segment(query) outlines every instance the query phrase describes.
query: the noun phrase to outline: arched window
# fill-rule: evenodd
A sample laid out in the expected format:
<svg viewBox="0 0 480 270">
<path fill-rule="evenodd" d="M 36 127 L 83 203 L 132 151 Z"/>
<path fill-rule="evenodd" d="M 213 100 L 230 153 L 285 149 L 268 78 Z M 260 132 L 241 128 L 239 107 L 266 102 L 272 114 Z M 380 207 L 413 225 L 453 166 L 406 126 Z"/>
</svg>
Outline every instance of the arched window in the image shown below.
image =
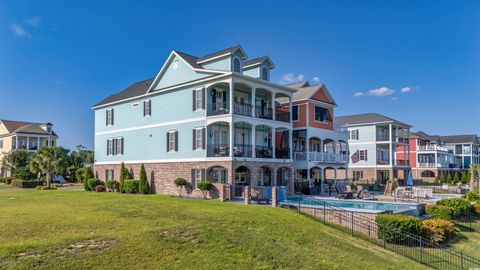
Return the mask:
<svg viewBox="0 0 480 270">
<path fill-rule="evenodd" d="M 238 58 L 234 58 L 233 63 L 233 71 L 239 73 L 241 73 L 241 66 L 240 59 Z"/>
<path fill-rule="evenodd" d="M 268 80 L 268 71 L 266 67 L 263 67 L 261 73 L 261 78 L 264 80 Z"/>
<path fill-rule="evenodd" d="M 431 171 L 427 170 L 429 171 L 424 171 L 421 173 L 421 177 L 429 177 L 427 178 L 435 177 L 435 173 L 432 171 Z"/>
</svg>

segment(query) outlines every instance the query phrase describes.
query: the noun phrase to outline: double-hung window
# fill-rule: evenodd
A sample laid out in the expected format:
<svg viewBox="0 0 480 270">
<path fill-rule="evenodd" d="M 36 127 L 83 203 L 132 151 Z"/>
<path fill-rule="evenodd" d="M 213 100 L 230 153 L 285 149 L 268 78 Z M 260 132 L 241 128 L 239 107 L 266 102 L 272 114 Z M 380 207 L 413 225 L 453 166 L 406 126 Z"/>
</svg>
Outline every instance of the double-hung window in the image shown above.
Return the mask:
<svg viewBox="0 0 480 270">
<path fill-rule="evenodd" d="M 193 145 L 193 150 L 204 150 L 205 146 L 205 138 L 204 140 L 205 134 L 205 128 L 197 128 L 193 129 L 193 137 L 192 135 L 193 141 L 192 140 Z"/>
<path fill-rule="evenodd" d="M 123 137 L 120 137 L 116 138 L 111 138 L 107 140 L 107 155 L 123 155 L 124 151 L 124 141 Z"/>
<path fill-rule="evenodd" d="M 196 189 L 197 187 L 197 183 L 203 181 L 205 181 L 205 170 L 203 169 L 192 169 L 192 182 L 191 184 L 192 188 Z"/>
<path fill-rule="evenodd" d="M 144 112 L 143 110 L 144 116 L 144 117 L 147 116 L 151 116 L 151 100 L 147 100 L 143 102 L 144 106 Z"/>
<path fill-rule="evenodd" d="M 353 180 L 358 180 L 363 179 L 363 171 L 358 171 L 354 170 L 353 173 Z"/>
<path fill-rule="evenodd" d="M 108 180 L 114 180 L 114 170 L 112 169 L 107 169 L 105 172 L 106 176 L 105 174 L 105 179 Z"/>
<path fill-rule="evenodd" d="M 114 139 L 108 139 L 107 142 L 107 155 L 113 155 L 114 153 Z"/>
<path fill-rule="evenodd" d="M 193 111 L 201 110 L 205 108 L 205 89 L 203 88 L 198 88 L 200 89 L 195 89 L 192 91 L 193 103 Z"/>
<path fill-rule="evenodd" d="M 367 150 L 359 150 L 359 160 L 366 161 L 367 161 Z"/>
<path fill-rule="evenodd" d="M 330 113 L 329 113 L 328 109 L 319 106 L 315 106 L 314 109 L 314 120 L 320 122 L 327 122 L 331 121 Z"/>
<path fill-rule="evenodd" d="M 118 155 L 123 155 L 124 142 L 123 137 L 119 137 L 115 139 L 115 143 L 116 149 L 115 154 Z"/>
<path fill-rule="evenodd" d="M 115 124 L 114 123 L 114 110 L 113 108 L 111 109 L 107 109 L 106 112 L 106 124 L 107 126 Z"/>
<path fill-rule="evenodd" d="M 299 109 L 298 105 L 294 105 L 293 107 L 292 105 L 292 121 L 298 121 L 299 119 Z"/>
<path fill-rule="evenodd" d="M 178 131 L 172 130 L 174 131 L 168 131 L 167 134 L 167 143 L 166 141 L 167 147 L 167 152 L 174 152 L 178 151 Z"/>
<path fill-rule="evenodd" d="M 353 130 L 350 130 L 349 133 L 349 139 L 354 140 L 359 140 L 359 130 L 357 129 Z"/>
</svg>

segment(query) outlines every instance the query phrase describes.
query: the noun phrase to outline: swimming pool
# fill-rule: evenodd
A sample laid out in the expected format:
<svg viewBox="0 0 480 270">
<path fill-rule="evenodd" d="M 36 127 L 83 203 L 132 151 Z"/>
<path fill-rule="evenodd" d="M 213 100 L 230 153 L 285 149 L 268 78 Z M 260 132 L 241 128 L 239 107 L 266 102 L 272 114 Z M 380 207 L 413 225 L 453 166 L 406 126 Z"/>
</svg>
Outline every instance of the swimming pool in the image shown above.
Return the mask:
<svg viewBox="0 0 480 270">
<path fill-rule="evenodd" d="M 373 214 L 388 213 L 397 213 L 402 214 L 420 216 L 423 206 L 422 204 L 405 203 L 381 202 L 376 201 L 354 200 L 328 199 L 320 197 L 307 197 L 303 199 L 293 198 L 281 202 L 281 204 L 296 206 L 300 203 L 303 207 L 310 206 L 315 208 L 324 207 L 324 203 L 326 207 L 338 207 L 349 211 Z"/>
</svg>

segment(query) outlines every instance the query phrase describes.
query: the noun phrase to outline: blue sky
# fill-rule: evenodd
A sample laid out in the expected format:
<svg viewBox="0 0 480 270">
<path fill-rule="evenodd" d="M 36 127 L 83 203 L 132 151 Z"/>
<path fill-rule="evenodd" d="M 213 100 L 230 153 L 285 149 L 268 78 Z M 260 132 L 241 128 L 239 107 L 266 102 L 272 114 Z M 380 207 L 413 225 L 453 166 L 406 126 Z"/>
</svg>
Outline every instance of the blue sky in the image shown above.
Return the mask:
<svg viewBox="0 0 480 270">
<path fill-rule="evenodd" d="M 173 1 L 162 3 L 155 1 L 13 1 L 0 1 L 0 119 L 52 122 L 61 139 L 60 144 L 71 149 L 79 143 L 93 148 L 93 114 L 91 106 L 105 97 L 126 87 L 131 83 L 152 77 L 156 74 L 172 49 L 199 56 L 237 44 L 241 44 L 251 58 L 268 54 L 276 65 L 271 81 L 319 80 L 327 85 L 338 104 L 336 115 L 377 112 L 413 125 L 415 130 L 421 130 L 434 134 L 480 134 L 480 1 L 243 1 Z"/>
</svg>

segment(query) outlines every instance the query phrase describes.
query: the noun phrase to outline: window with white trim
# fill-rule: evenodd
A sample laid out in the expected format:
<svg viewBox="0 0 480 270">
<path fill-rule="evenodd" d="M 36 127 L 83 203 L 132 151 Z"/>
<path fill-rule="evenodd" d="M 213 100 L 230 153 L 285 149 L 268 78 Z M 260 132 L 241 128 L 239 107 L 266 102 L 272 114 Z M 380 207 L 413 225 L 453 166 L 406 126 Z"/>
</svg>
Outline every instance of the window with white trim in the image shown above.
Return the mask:
<svg viewBox="0 0 480 270">
<path fill-rule="evenodd" d="M 115 145 L 116 149 L 115 154 L 118 155 L 122 155 L 123 153 L 123 137 L 119 137 L 115 139 Z"/>
<path fill-rule="evenodd" d="M 298 105 L 294 105 L 293 107 L 292 105 L 292 121 L 298 121 L 299 119 L 299 107 Z"/>
<path fill-rule="evenodd" d="M 268 69 L 266 67 L 262 67 L 261 72 L 261 78 L 266 81 L 268 81 Z"/>
<path fill-rule="evenodd" d="M 203 133 L 203 128 L 195 128 L 194 137 L 194 150 L 203 150 L 203 140 L 204 142 Z"/>
<path fill-rule="evenodd" d="M 353 180 L 359 180 L 363 179 L 363 171 L 359 171 L 355 170 L 353 172 Z"/>
<path fill-rule="evenodd" d="M 112 107 L 111 109 L 107 109 L 106 112 L 106 124 L 107 126 L 115 124 L 114 123 L 114 110 Z"/>
<path fill-rule="evenodd" d="M 366 161 L 367 161 L 367 150 L 361 150 L 357 151 L 359 152 L 359 160 Z"/>
<path fill-rule="evenodd" d="M 168 131 L 167 134 L 167 152 L 174 152 L 178 151 L 177 146 L 178 148 L 177 140 L 178 136 L 178 132 L 176 131 Z"/>
<path fill-rule="evenodd" d="M 327 122 L 331 121 L 330 113 L 329 113 L 328 109 L 319 106 L 315 106 L 314 109 L 314 120 L 320 122 Z"/>
<path fill-rule="evenodd" d="M 194 182 L 192 186 L 193 186 L 194 189 L 197 189 L 197 183 L 203 181 L 203 170 L 201 169 L 195 169 L 194 172 L 194 177 L 193 182 Z"/>
<path fill-rule="evenodd" d="M 203 90 L 202 88 L 200 89 L 196 89 L 195 92 L 195 106 L 196 110 L 199 110 L 203 108 Z"/>
<path fill-rule="evenodd" d="M 108 139 L 107 142 L 107 155 L 113 155 L 114 151 L 114 139 L 112 138 L 110 139 Z"/>
<path fill-rule="evenodd" d="M 114 170 L 112 169 L 106 169 L 105 173 L 106 175 L 105 174 L 105 178 L 108 182 L 110 180 L 114 180 Z"/>
<path fill-rule="evenodd" d="M 350 130 L 349 133 L 349 139 L 354 140 L 359 140 L 359 130 L 357 129 L 353 130 Z"/>
<path fill-rule="evenodd" d="M 151 100 L 146 100 L 143 102 L 144 108 L 144 117 L 147 116 L 151 116 Z"/>
<path fill-rule="evenodd" d="M 233 71 L 239 73 L 241 73 L 241 62 L 239 58 L 235 57 L 233 60 Z"/>
</svg>

